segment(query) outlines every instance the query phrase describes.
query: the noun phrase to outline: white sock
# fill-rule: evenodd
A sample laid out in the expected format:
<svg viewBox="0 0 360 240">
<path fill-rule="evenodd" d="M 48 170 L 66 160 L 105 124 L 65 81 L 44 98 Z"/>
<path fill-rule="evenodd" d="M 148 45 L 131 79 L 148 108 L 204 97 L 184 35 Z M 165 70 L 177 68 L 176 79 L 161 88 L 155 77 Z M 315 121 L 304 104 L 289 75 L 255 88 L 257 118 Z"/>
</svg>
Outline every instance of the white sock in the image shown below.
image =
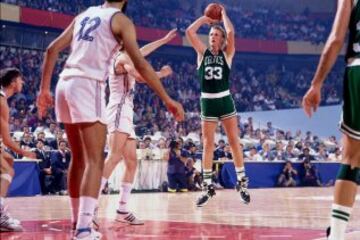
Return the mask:
<svg viewBox="0 0 360 240">
<path fill-rule="evenodd" d="M 237 178 L 238 182 L 239 181 L 244 177 L 245 177 L 245 168 L 243 167 L 235 167 Z"/>
<path fill-rule="evenodd" d="M 70 202 L 71 214 L 71 221 L 72 223 L 77 222 L 77 220 L 79 209 L 79 198 L 70 198 Z"/>
<path fill-rule="evenodd" d="M 132 183 L 128 183 L 124 182 L 121 184 L 120 195 L 119 208 L 117 209 L 121 212 L 126 213 L 128 212 L 128 206 L 127 206 L 130 196 L 132 188 Z"/>
<path fill-rule="evenodd" d="M 331 232 L 329 237 L 328 240 L 344 240 L 345 238 L 345 233 L 352 209 L 352 208 L 336 204 L 332 204 L 331 220 L 330 221 Z"/>
<path fill-rule="evenodd" d="M 4 197 L 0 197 L 0 208 L 1 210 L 4 206 L 5 204 L 5 198 Z"/>
<path fill-rule="evenodd" d="M 100 198 L 103 189 L 104 189 L 105 186 L 108 180 L 109 179 L 107 179 L 103 177 L 101 179 L 101 183 L 99 191 L 99 195 L 98 195 Z"/>
<path fill-rule="evenodd" d="M 88 228 L 92 225 L 91 224 L 94 214 L 95 209 L 97 205 L 97 200 L 96 198 L 81 196 L 80 199 L 79 211 L 77 225 L 76 229 Z"/>
<path fill-rule="evenodd" d="M 212 169 L 203 169 L 203 181 L 208 185 L 212 184 Z"/>
</svg>

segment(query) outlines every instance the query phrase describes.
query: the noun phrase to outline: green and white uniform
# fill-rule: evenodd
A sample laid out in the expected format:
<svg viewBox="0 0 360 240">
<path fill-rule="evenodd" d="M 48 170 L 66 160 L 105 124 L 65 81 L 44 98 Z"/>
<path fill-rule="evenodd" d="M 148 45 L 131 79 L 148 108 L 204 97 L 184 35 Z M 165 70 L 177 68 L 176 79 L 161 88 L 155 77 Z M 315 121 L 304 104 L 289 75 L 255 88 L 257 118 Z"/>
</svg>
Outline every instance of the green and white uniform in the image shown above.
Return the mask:
<svg viewBox="0 0 360 240">
<path fill-rule="evenodd" d="M 355 139 L 360 140 L 360 1 L 354 0 L 354 6 L 352 11 L 351 16 L 349 27 L 350 32 L 349 37 L 349 42 L 346 57 L 348 64 L 346 68 L 344 79 L 343 102 L 343 111 L 342 118 L 340 124 L 340 128 L 342 132 Z"/>
<path fill-rule="evenodd" d="M 230 93 L 229 87 L 229 83 L 230 67 L 227 62 L 223 51 L 220 51 L 218 55 L 213 55 L 209 49 L 206 49 L 201 63 L 198 69 L 199 79 L 200 77 L 201 93 L 201 97 L 200 101 L 201 107 L 201 119 L 207 121 L 215 121 L 222 120 L 238 115 L 235 107 L 234 101 Z"/>
</svg>

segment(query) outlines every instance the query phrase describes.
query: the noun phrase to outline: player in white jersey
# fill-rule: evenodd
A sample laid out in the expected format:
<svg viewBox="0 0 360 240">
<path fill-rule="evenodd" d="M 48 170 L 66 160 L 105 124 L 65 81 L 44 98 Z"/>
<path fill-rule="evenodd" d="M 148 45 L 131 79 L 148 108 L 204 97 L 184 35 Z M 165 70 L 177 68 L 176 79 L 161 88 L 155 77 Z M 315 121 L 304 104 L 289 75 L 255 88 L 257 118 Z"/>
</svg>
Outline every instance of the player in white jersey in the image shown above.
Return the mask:
<svg viewBox="0 0 360 240">
<path fill-rule="evenodd" d="M 114 63 L 111 67 L 109 80 L 110 92 L 110 98 L 107 108 L 108 126 L 110 150 L 105 163 L 100 191 L 104 186 L 114 169 L 121 160 L 124 159 L 126 170 L 122 180 L 121 186 L 119 203 L 116 220 L 122 222 L 128 223 L 132 225 L 138 225 L 143 224 L 143 221 L 138 220 L 128 209 L 127 205 L 130 195 L 137 165 L 136 150 L 136 137 L 133 122 L 133 99 L 135 87 L 135 81 L 144 82 L 144 80 L 134 67 L 132 61 L 125 52 L 121 51 L 119 55 L 114 59 Z M 140 50 L 144 57 L 170 41 L 176 36 L 176 28 L 161 39 L 148 44 L 141 48 Z M 157 74 L 159 78 L 163 78 L 173 73 L 169 66 L 163 66 Z"/>
<path fill-rule="evenodd" d="M 76 225 L 75 239 L 99 239 L 102 235 L 90 227 L 97 201 L 104 161 L 104 151 L 106 136 L 105 104 L 104 100 L 105 92 L 105 81 L 108 75 L 108 67 L 114 53 L 118 51 L 120 41 L 124 43 L 124 48 L 133 62 L 135 67 L 151 87 L 159 96 L 163 100 L 169 111 L 173 113 L 176 119 L 180 121 L 184 119 L 184 112 L 181 105 L 169 97 L 152 68 L 140 53 L 136 40 L 135 26 L 121 11 L 127 5 L 127 0 L 106 0 L 102 6 L 91 7 L 76 17 L 63 33 L 49 45 L 45 54 L 40 91 L 37 102 L 40 117 L 44 116 L 53 102 L 50 91 L 51 78 L 58 55 L 61 51 L 71 45 L 71 52 L 56 88 L 56 107 L 57 119 L 64 124 L 72 153 L 72 160 L 70 164 L 68 186 L 72 210 L 72 220 Z"/>
<path fill-rule="evenodd" d="M 6 209 L 5 202 L 9 187 L 15 174 L 13 166 L 13 157 L 3 149 L 3 144 L 10 149 L 19 154 L 30 158 L 35 159 L 36 157 L 35 153 L 23 150 L 12 140 L 9 129 L 9 107 L 7 101 L 7 99 L 11 97 L 17 93 L 21 92 L 24 82 L 21 74 L 19 70 L 15 68 L 5 68 L 0 71 L 0 232 L 17 231 L 22 231 L 22 227 L 20 221 L 11 217 Z"/>
</svg>

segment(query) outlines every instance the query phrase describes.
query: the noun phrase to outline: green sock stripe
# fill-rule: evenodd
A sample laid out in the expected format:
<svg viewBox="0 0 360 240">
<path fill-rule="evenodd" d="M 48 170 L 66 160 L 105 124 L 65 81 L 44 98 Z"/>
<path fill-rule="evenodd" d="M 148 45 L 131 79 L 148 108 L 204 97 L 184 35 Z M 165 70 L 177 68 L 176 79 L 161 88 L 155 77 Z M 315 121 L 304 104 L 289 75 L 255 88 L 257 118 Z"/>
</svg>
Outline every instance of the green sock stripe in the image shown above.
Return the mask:
<svg viewBox="0 0 360 240">
<path fill-rule="evenodd" d="M 204 172 L 203 174 L 203 178 L 206 179 L 210 179 L 212 176 L 212 172 Z"/>
<path fill-rule="evenodd" d="M 332 212 L 335 214 L 337 214 L 345 216 L 349 218 L 350 216 L 350 214 L 342 211 L 340 210 L 333 209 Z"/>
<path fill-rule="evenodd" d="M 333 214 L 332 213 L 332 217 L 342 220 L 348 222 L 349 220 L 349 219 L 342 216 L 337 215 Z"/>
</svg>

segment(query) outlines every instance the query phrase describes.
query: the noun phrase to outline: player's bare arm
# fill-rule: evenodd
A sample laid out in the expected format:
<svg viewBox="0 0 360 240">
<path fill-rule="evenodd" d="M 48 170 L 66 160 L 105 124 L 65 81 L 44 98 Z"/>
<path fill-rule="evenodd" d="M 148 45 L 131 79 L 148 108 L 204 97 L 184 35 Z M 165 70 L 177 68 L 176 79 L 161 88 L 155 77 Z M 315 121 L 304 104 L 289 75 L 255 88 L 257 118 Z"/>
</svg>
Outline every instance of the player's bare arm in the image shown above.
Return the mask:
<svg viewBox="0 0 360 240">
<path fill-rule="evenodd" d="M 125 71 L 133 77 L 134 77 L 137 82 L 142 83 L 146 83 L 146 81 L 136 70 L 133 65 L 127 64 L 125 64 L 124 67 Z M 162 79 L 172 74 L 172 70 L 170 66 L 166 65 L 162 67 L 161 70 L 156 72 L 156 75 L 161 79 Z"/>
<path fill-rule="evenodd" d="M 10 135 L 9 126 L 9 108 L 5 98 L 0 97 L 0 107 L 1 111 L 0 118 L 0 134 L 2 137 L 4 145 L 11 149 L 13 151 L 23 156 L 35 159 L 36 157 L 35 153 L 27 151 L 24 150 L 20 148 L 18 144 L 15 143 L 12 139 Z"/>
<path fill-rule="evenodd" d="M 166 44 L 176 37 L 177 33 L 177 29 L 175 28 L 170 31 L 162 38 L 158 40 L 145 45 L 141 48 L 140 49 L 141 52 L 144 57 L 146 57 L 147 56 L 160 47 Z"/>
<path fill-rule="evenodd" d="M 135 28 L 133 24 L 127 17 L 122 14 L 117 14 L 113 17 L 112 26 L 113 32 L 121 39 L 123 40 L 124 46 L 126 51 L 134 64 L 135 67 L 140 74 L 141 74 L 148 84 L 162 100 L 165 104 L 169 111 L 173 113 L 177 121 L 182 121 L 184 118 L 184 111 L 181 105 L 177 102 L 171 99 L 165 90 L 155 72 L 149 63 L 145 60 L 140 51 L 136 39 L 136 35 Z"/>
<path fill-rule="evenodd" d="M 60 52 L 66 48 L 70 46 L 73 34 L 74 20 L 60 36 L 51 43 L 47 48 L 44 57 L 44 62 L 42 67 L 43 71 L 42 72 L 42 76 L 40 86 L 40 91 L 39 95 L 37 99 L 37 105 L 40 118 L 44 116 L 46 112 L 48 107 L 52 106 L 53 100 L 50 91 L 51 78 L 53 73 L 54 68 Z"/>
<path fill-rule="evenodd" d="M 305 112 L 310 118 L 317 109 L 320 103 L 321 99 L 321 91 L 322 85 L 327 76 L 334 64 L 341 50 L 345 40 L 346 34 L 348 28 L 352 7 L 352 1 L 346 0 L 338 0 L 338 6 L 337 11 L 331 33 L 326 43 L 322 54 L 314 77 L 311 84 L 310 88 L 304 97 L 302 103 Z"/>
<path fill-rule="evenodd" d="M 234 27 L 231 21 L 227 15 L 225 8 L 222 5 L 222 20 L 224 24 L 225 32 L 226 30 L 227 39 L 225 52 L 228 63 L 231 63 L 235 53 L 235 32 Z"/>
<path fill-rule="evenodd" d="M 203 16 L 199 18 L 189 26 L 186 30 L 186 35 L 187 39 L 190 43 L 197 53 L 197 61 L 199 66 L 199 62 L 200 63 L 204 53 L 207 47 L 206 46 L 199 37 L 197 33 L 198 29 L 203 25 L 207 24 L 209 25 L 219 22 L 217 21 L 205 16 Z"/>
</svg>

